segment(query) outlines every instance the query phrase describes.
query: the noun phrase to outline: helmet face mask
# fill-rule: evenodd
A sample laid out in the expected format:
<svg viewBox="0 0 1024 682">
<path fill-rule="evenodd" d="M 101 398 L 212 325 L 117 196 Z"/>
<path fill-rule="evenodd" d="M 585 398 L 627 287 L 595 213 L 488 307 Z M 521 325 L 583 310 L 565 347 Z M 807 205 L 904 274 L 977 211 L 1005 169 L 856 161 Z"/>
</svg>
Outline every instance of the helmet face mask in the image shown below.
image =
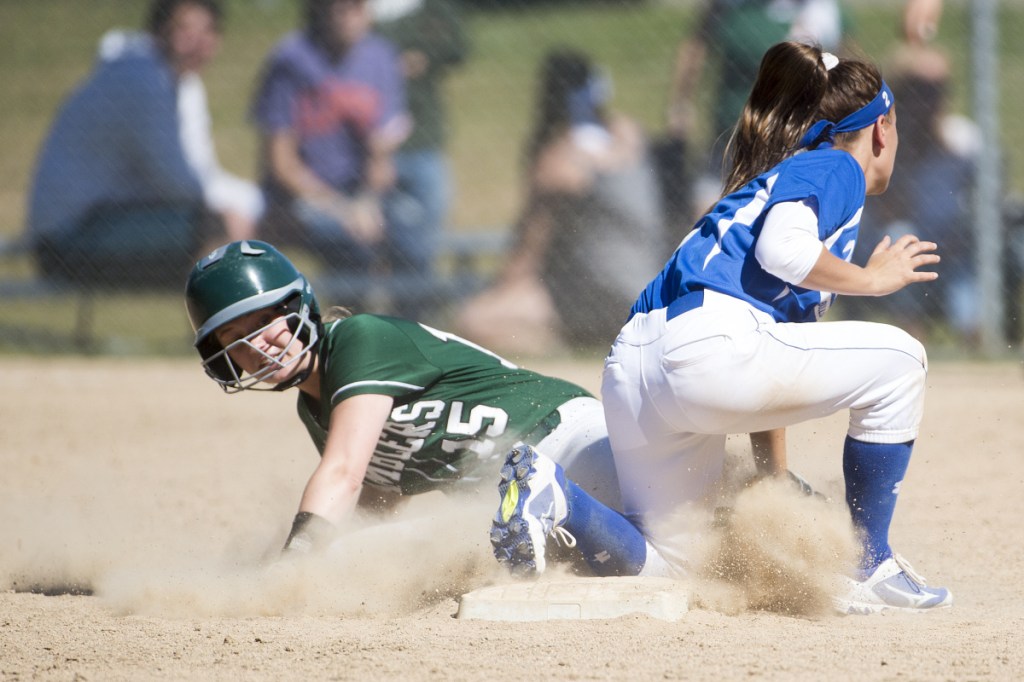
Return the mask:
<svg viewBox="0 0 1024 682">
<path fill-rule="evenodd" d="M 313 369 L 313 361 L 289 379 L 272 386 L 256 386 L 281 370 L 294 364 L 315 349 L 322 336 L 322 325 L 318 304 L 308 281 L 283 254 L 266 242 L 251 240 L 230 243 L 217 249 L 197 263 L 189 277 L 186 288 L 186 306 L 196 336 L 194 346 L 199 353 L 206 373 L 227 392 L 232 393 L 248 389 L 267 390 L 283 390 L 303 382 Z M 285 349 L 273 356 L 256 348 L 252 340 L 266 329 L 268 324 L 230 343 L 229 349 L 244 349 L 263 356 L 265 364 L 253 374 L 246 373 L 230 356 L 217 337 L 216 331 L 224 325 L 258 311 L 271 309 L 278 313 L 270 324 L 278 324 L 283 316 L 293 336 Z M 282 360 L 296 348 L 299 343 L 303 349 L 294 357 Z"/>
<path fill-rule="evenodd" d="M 292 306 L 280 309 L 280 316 L 231 343 L 202 362 L 207 374 L 229 394 L 247 390 L 260 390 L 271 391 L 280 390 L 279 385 L 259 385 L 280 371 L 300 363 L 315 346 L 319 338 L 318 326 L 308 317 L 308 311 L 302 312 L 286 309 Z M 288 325 L 290 337 L 286 345 L 272 354 L 256 346 L 252 341 L 266 331 L 282 322 Z M 260 358 L 260 367 L 253 373 L 248 373 L 231 357 L 231 353 L 238 351 L 252 353 Z M 298 352 L 289 357 L 298 345 L 302 347 Z M 303 343 L 302 338 L 310 339 L 308 343 Z M 288 380 L 287 385 L 294 385 Z"/>
</svg>

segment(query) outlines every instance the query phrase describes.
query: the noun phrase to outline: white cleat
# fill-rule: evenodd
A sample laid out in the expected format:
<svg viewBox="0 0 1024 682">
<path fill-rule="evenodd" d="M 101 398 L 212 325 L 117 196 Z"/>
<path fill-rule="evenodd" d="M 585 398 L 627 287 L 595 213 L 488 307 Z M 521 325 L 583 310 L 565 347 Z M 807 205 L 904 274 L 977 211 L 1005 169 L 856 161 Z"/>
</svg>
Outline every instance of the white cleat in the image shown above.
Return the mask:
<svg viewBox="0 0 1024 682">
<path fill-rule="evenodd" d="M 862 581 L 847 578 L 848 588 L 846 594 L 833 600 L 837 610 L 844 615 L 892 612 L 926 612 L 950 607 L 954 601 L 952 595 L 947 588 L 928 587 L 923 577 L 916 573 L 907 561 L 895 553 L 876 567 L 872 574 Z"/>
</svg>

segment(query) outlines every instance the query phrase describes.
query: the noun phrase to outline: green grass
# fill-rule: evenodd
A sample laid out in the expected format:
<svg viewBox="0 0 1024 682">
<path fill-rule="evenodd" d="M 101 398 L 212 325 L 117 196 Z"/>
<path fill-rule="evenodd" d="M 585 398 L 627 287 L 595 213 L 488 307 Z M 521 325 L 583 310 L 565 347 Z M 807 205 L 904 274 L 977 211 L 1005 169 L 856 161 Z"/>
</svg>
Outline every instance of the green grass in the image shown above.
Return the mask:
<svg viewBox="0 0 1024 682">
<path fill-rule="evenodd" d="M 661 130 L 670 70 L 677 41 L 691 29 L 694 3 L 680 0 L 650 0 L 644 3 L 534 3 L 522 8 L 467 12 L 474 50 L 469 60 L 448 82 L 453 132 L 450 149 L 457 187 L 452 223 L 458 229 L 511 224 L 523 198 L 521 148 L 530 124 L 538 63 L 552 45 L 568 45 L 587 50 L 611 75 L 615 88 L 614 107 L 640 120 L 653 134 Z M 55 110 L 65 95 L 90 69 L 98 39 L 110 26 L 138 27 L 149 0 L 0 0 L 0 60 L 5 92 L 0 109 L 0 235 L 14 236 L 23 230 L 26 194 L 35 156 Z M 219 154 L 223 165 L 240 174 L 254 176 L 257 165 L 257 140 L 247 120 L 247 110 L 261 60 L 277 39 L 296 25 L 298 0 L 231 0 L 223 50 L 206 75 Z M 1001 119 L 1009 190 L 1024 190 L 1024 164 L 1016 150 L 1024 147 L 1024 133 L 1015 121 L 1024 85 L 1024 47 L 1013 39 L 1024 25 L 1024 7 L 1005 2 L 1001 14 Z M 868 55 L 883 62 L 895 44 L 898 9 L 903 2 L 852 2 L 858 43 Z M 970 113 L 969 16 L 964 3 L 949 3 L 939 41 L 952 55 L 957 79 L 953 94 L 956 110 Z M 102 306 L 110 336 L 137 334 L 140 310 L 120 298 Z M 162 312 L 146 324 L 178 329 L 182 321 L 169 306 L 150 304 Z M 19 305 L 0 301 L 0 323 L 26 314 Z M 0 277 L 30 268 L 26 263 L 0 263 Z M 67 316 L 64 306 L 51 308 L 51 316 Z"/>
<path fill-rule="evenodd" d="M 503 225 L 513 220 L 522 195 L 520 151 L 530 123 L 537 67 L 546 50 L 555 45 L 568 45 L 587 50 L 613 77 L 616 107 L 640 120 L 654 133 L 661 129 L 671 63 L 677 42 L 693 25 L 692 3 L 651 1 L 646 3 L 532 4 L 521 10 L 467 12 L 474 49 L 471 58 L 449 81 L 453 134 L 450 150 L 459 191 L 452 219 L 456 226 Z M 53 113 L 67 92 L 89 71 L 99 36 L 111 26 L 138 26 L 146 3 L 142 0 L 34 0 L 30 2 L 0 1 L 0 64 L 7 90 L 2 119 L 4 153 L 0 158 L 0 234 L 13 235 L 22 230 L 26 192 L 35 156 Z M 246 113 L 260 63 L 274 42 L 297 23 L 296 0 L 236 0 L 230 3 L 224 47 L 206 75 L 218 147 L 223 165 L 238 173 L 254 176 L 257 166 L 257 143 Z M 1024 56 L 1018 42 L 1010 39 L 1024 23 L 1024 10 L 1015 6 L 1003 10 L 1000 23 L 1004 31 L 1002 70 L 1005 149 L 1014 150 L 1024 144 L 1024 133 L 1012 123 L 1019 108 L 1018 93 L 1024 91 Z M 871 57 L 884 60 L 894 45 L 897 12 L 894 3 L 853 3 L 857 42 Z M 953 3 L 947 11 L 939 42 L 953 55 L 958 84 L 953 93 L 957 111 L 969 112 L 969 20 L 966 7 Z M 1007 155 L 1011 188 L 1024 189 L 1020 159 Z"/>
<path fill-rule="evenodd" d="M 178 355 L 190 353 L 192 336 L 181 296 L 176 294 L 113 294 L 86 300 L 76 296 L 58 296 L 27 301 L 5 302 L 0 320 L 0 352 L 39 355 L 58 353 L 71 353 L 91 355 Z"/>
</svg>

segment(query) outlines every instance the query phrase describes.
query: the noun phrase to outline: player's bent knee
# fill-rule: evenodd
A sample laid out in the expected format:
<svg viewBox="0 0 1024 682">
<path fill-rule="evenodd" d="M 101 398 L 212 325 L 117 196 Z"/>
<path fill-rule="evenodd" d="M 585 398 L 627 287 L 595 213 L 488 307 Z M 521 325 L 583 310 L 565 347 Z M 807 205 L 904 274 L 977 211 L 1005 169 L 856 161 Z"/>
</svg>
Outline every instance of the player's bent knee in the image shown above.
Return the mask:
<svg viewBox="0 0 1024 682">
<path fill-rule="evenodd" d="M 878 347 L 890 349 L 900 354 L 905 355 L 907 359 L 920 366 L 923 370 L 927 370 L 927 355 L 925 347 L 920 341 L 904 330 L 896 326 L 885 324 L 876 324 L 876 329 L 872 332 L 878 341 Z"/>
</svg>

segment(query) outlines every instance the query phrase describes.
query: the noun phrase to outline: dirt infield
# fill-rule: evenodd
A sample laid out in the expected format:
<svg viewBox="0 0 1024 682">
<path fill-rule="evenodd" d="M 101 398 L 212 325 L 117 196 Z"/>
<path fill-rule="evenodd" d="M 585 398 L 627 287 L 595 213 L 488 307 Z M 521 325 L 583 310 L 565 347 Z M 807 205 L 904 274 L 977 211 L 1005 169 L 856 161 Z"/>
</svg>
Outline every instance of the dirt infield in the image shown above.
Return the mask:
<svg viewBox="0 0 1024 682">
<path fill-rule="evenodd" d="M 836 617 L 808 608 L 757 610 L 748 587 L 705 583 L 695 587 L 694 608 L 676 624 L 637 616 L 608 620 L 515 624 L 457 620 L 459 594 L 506 578 L 493 567 L 485 539 L 491 499 L 458 501 L 428 496 L 413 503 L 421 521 L 397 519 L 377 531 L 357 534 L 332 562 L 261 569 L 280 544 L 316 455 L 294 413 L 293 397 L 272 394 L 225 396 L 190 361 L 0 360 L 0 464 L 0 680 L 276 679 L 401 680 L 567 679 L 806 680 L 1024 680 L 1024 673 L 1024 371 L 1020 364 L 932 366 L 924 426 L 897 510 L 892 543 L 919 571 L 954 590 L 954 609 L 924 616 Z M 815 485 L 841 495 L 839 450 L 846 417 L 840 415 L 790 431 L 791 463 Z M 598 363 L 532 364 L 536 368 L 597 388 Z M 747 514 L 763 514 L 765 530 L 786 527 L 788 509 L 751 498 Z M 831 523 L 832 508 L 814 513 Z"/>
</svg>

